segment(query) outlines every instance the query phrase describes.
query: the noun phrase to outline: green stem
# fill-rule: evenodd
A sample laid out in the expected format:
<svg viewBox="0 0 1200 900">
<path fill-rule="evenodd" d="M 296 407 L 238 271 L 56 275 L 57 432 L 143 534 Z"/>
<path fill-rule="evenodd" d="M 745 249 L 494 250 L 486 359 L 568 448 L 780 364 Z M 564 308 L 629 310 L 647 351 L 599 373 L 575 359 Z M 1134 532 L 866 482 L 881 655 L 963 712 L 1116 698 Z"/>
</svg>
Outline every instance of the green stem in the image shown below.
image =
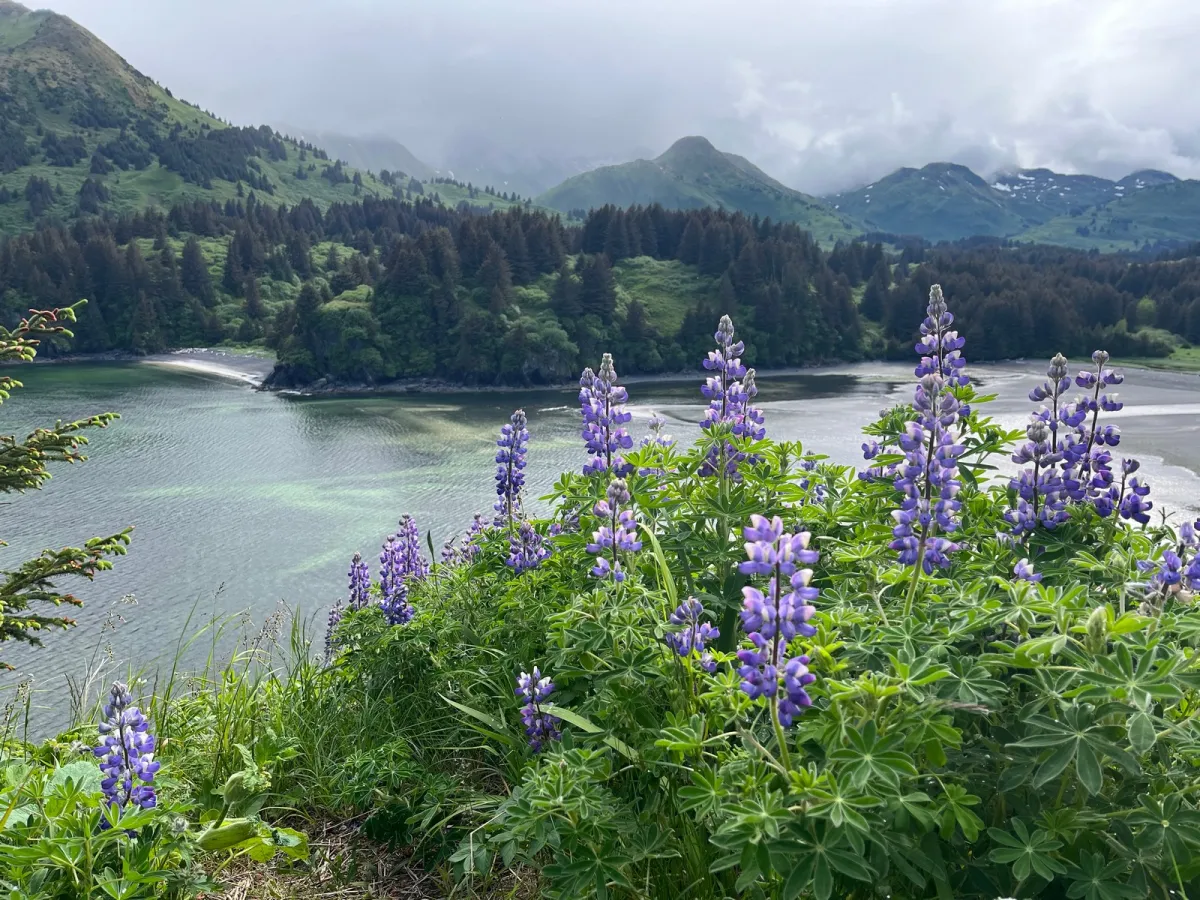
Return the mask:
<svg viewBox="0 0 1200 900">
<path fill-rule="evenodd" d="M 784 731 L 778 719 L 777 708 L 778 703 L 776 695 L 770 698 L 770 713 L 772 720 L 780 753 L 780 759 L 783 766 L 786 770 L 791 771 L 790 756 Z"/>
<path fill-rule="evenodd" d="M 911 615 L 918 585 L 923 568 L 922 564 L 925 546 L 925 539 L 923 536 L 919 542 L 917 552 L 917 560 L 914 565 L 913 576 L 907 594 L 904 610 L 904 614 L 905 618 Z"/>
</svg>

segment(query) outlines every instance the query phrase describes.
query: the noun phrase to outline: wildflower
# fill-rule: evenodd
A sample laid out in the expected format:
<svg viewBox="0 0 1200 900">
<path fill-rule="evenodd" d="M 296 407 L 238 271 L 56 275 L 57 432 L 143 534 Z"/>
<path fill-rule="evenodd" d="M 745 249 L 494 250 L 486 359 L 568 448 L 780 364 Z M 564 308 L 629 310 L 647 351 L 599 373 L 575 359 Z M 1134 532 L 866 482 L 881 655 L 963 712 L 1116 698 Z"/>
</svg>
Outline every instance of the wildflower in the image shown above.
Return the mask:
<svg viewBox="0 0 1200 900">
<path fill-rule="evenodd" d="M 799 481 L 799 486 L 802 490 L 807 491 L 812 488 L 811 498 L 807 502 L 818 504 L 824 503 L 827 495 L 827 487 L 823 484 L 818 482 L 814 485 L 811 478 L 805 477 Z M 817 463 L 816 459 L 807 458 L 800 460 L 800 467 L 802 471 L 809 473 L 815 472 L 817 468 Z"/>
<path fill-rule="evenodd" d="M 653 447 L 663 451 L 675 445 L 675 437 L 662 433 L 666 425 L 666 420 L 654 413 L 648 423 L 649 432 L 640 442 L 641 448 Z M 639 468 L 639 475 L 645 476 L 652 475 L 665 475 L 665 469 L 655 466 Z"/>
<path fill-rule="evenodd" d="M 636 552 L 641 549 L 642 543 L 636 539 L 637 523 L 633 510 L 626 508 L 632 500 L 625 479 L 614 479 L 608 486 L 605 499 L 600 500 L 594 507 L 594 512 L 604 523 L 593 535 L 593 541 L 587 545 L 588 552 L 598 555 L 610 550 L 612 559 L 600 555 L 592 571 L 593 576 L 602 579 L 611 579 L 618 582 L 626 580 L 620 561 L 620 554 Z"/>
<path fill-rule="evenodd" d="M 1027 558 L 1023 558 L 1014 565 L 1013 574 L 1015 579 L 1031 583 L 1036 583 L 1042 581 L 1043 575 L 1035 572 L 1030 562 Z"/>
<path fill-rule="evenodd" d="M 360 553 L 356 552 L 353 557 L 350 569 L 348 573 L 349 585 L 349 609 L 354 610 L 363 609 L 369 603 L 370 575 L 368 565 L 363 559 Z"/>
<path fill-rule="evenodd" d="M 917 566 L 928 575 L 936 567 L 944 568 L 950 565 L 947 554 L 957 549 L 957 545 L 938 533 L 952 533 L 957 527 L 955 516 L 962 504 L 955 498 L 961 485 L 956 478 L 957 460 L 965 448 L 955 443 L 948 429 L 958 418 L 960 403 L 946 387 L 943 377 L 932 372 L 920 378 L 913 397 L 918 419 L 909 423 L 899 440 L 906 461 L 897 468 L 894 486 L 905 495 L 900 508 L 892 513 L 896 522 L 890 547 L 898 552 L 901 564 Z"/>
<path fill-rule="evenodd" d="M 326 662 L 332 659 L 336 646 L 336 631 L 343 617 L 343 609 L 342 602 L 339 598 L 330 609 L 328 616 L 327 627 L 325 638 L 325 651 L 324 658 Z"/>
<path fill-rule="evenodd" d="M 695 652 L 701 655 L 700 665 L 706 672 L 713 673 L 717 665 L 706 645 L 720 637 L 720 630 L 709 623 L 699 621 L 705 610 L 702 604 L 695 597 L 690 597 L 678 606 L 669 618 L 670 625 L 682 626 L 679 630 L 666 632 L 663 639 L 677 655 L 689 660 Z"/>
<path fill-rule="evenodd" d="M 1049 408 L 1043 407 L 1039 415 L 1046 423 L 1051 435 L 1051 452 L 1058 452 L 1058 429 L 1060 424 L 1064 424 L 1060 418 L 1060 408 L 1064 405 L 1063 398 L 1070 388 L 1071 380 L 1068 375 L 1067 359 L 1060 353 L 1053 357 L 1047 370 L 1048 380 L 1028 393 L 1030 400 L 1036 403 L 1050 401 Z"/>
<path fill-rule="evenodd" d="M 113 682 L 108 701 L 103 710 L 105 719 L 98 727 L 102 742 L 92 751 L 100 760 L 100 769 L 103 775 L 101 786 L 109 809 L 123 810 L 131 804 L 144 809 L 155 807 L 157 803 L 153 780 L 161 764 L 154 760 L 155 740 L 149 729 L 149 723 L 138 707 L 132 705 L 132 697 L 126 685 L 120 682 Z"/>
<path fill-rule="evenodd" d="M 743 367 L 740 356 L 744 349 L 744 342 L 734 341 L 735 331 L 731 318 L 726 315 L 721 318 L 715 336 L 717 349 L 709 352 L 702 365 L 705 369 L 715 373 L 707 378 L 700 390 L 710 403 L 700 428 L 712 438 L 727 431 L 734 436 L 761 441 L 765 436 L 764 418 L 761 410 L 750 404 L 757 391 L 754 370 Z M 754 464 L 757 460 L 739 451 L 727 441 L 721 441 L 710 450 L 699 471 L 700 476 L 723 475 L 739 481 L 738 466 L 743 462 Z"/>
<path fill-rule="evenodd" d="M 560 720 L 556 717 L 542 711 L 541 706 L 554 691 L 556 687 L 548 676 L 543 676 L 535 665 L 532 675 L 522 671 L 517 679 L 516 696 L 523 698 L 525 702 L 521 710 L 521 716 L 530 745 L 534 752 L 539 752 L 547 742 L 561 739 Z"/>
<path fill-rule="evenodd" d="M 1113 474 L 1111 470 L 1112 454 L 1104 448 L 1116 447 L 1121 439 L 1118 427 L 1099 424 L 1099 413 L 1117 411 L 1123 407 L 1117 395 L 1104 393 L 1107 388 L 1123 383 L 1122 373 L 1104 367 L 1110 358 L 1107 352 L 1098 349 L 1092 355 L 1095 371 L 1080 371 L 1075 379 L 1075 385 L 1092 393 L 1082 395 L 1074 402 L 1063 407 L 1058 418 L 1073 431 L 1063 436 L 1062 448 L 1065 456 L 1063 478 L 1068 493 L 1073 501 L 1089 501 L 1103 518 L 1122 506 L 1119 498 L 1114 501 L 1112 492 Z"/>
<path fill-rule="evenodd" d="M 918 379 L 930 374 L 939 375 L 948 387 L 965 386 L 970 382 L 965 373 L 965 360 L 960 352 L 966 341 L 950 328 L 954 321 L 954 315 L 949 312 L 940 284 L 931 285 L 926 317 L 920 327 L 921 339 L 914 348 L 922 357 L 915 370 L 915 374 Z M 970 411 L 960 407 L 957 411 L 962 418 L 968 415 Z"/>
<path fill-rule="evenodd" d="M 516 410 L 512 415 L 509 423 L 504 425 L 497 443 L 498 449 L 495 458 L 497 464 L 496 483 L 497 500 L 494 507 L 496 514 L 494 525 L 499 526 L 506 525 L 512 531 L 521 513 L 521 491 L 524 485 L 527 447 L 529 439 L 526 416 L 524 410 Z"/>
<path fill-rule="evenodd" d="M 810 585 L 813 570 L 797 566 L 816 563 L 820 554 L 808 548 L 810 533 L 785 534 L 780 517 L 769 519 L 753 514 L 750 526 L 745 529 L 747 561 L 740 564 L 739 569 L 743 574 L 770 575 L 766 594 L 751 585 L 743 588 L 742 624 L 753 647 L 739 650 L 741 689 L 752 699 L 766 697 L 772 705 L 780 725 L 789 727 L 798 713 L 811 704 L 806 688 L 816 679 L 807 669 L 809 659 L 806 655 L 786 659 L 788 642 L 796 636 L 811 636 L 816 631 L 808 622 L 816 612 L 811 603 L 819 592 Z M 782 588 L 786 577 L 790 590 Z"/>
<path fill-rule="evenodd" d="M 1063 454 L 1052 450 L 1050 427 L 1042 416 L 1034 414 L 1026 430 L 1028 440 L 1010 457 L 1018 464 L 1033 463 L 1032 468 L 1024 469 L 1010 481 L 1010 486 L 1017 494 L 1017 506 L 1005 513 L 1005 517 L 1013 526 L 1013 536 L 1018 537 L 1033 532 L 1039 524 L 1049 529 L 1055 528 L 1067 520 L 1065 487 L 1055 465 L 1063 458 Z"/>
<path fill-rule="evenodd" d="M 485 520 L 482 514 L 476 513 L 464 537 L 462 545 L 462 556 L 468 562 L 472 561 L 478 553 L 480 548 L 480 542 L 486 531 L 492 527 Z"/>
<path fill-rule="evenodd" d="M 412 516 L 408 514 L 404 514 L 400 522 L 400 529 L 398 533 L 399 546 L 398 550 L 399 556 L 398 563 L 403 576 L 407 578 L 418 579 L 426 577 L 430 571 L 430 564 L 424 557 L 421 550 L 420 532 Z"/>
<path fill-rule="evenodd" d="M 612 354 L 604 353 L 598 374 L 586 368 L 580 380 L 580 398 L 583 421 L 582 436 L 591 455 L 583 470 L 585 476 L 609 471 L 619 477 L 627 474 L 633 469 L 619 453 L 633 447 L 632 439 L 624 427 L 633 417 L 622 407 L 628 398 L 626 389 L 618 384 Z"/>
<path fill-rule="evenodd" d="M 408 602 L 409 586 L 407 580 L 411 563 L 410 555 L 406 546 L 407 539 L 392 533 L 388 537 L 380 555 L 380 583 L 381 597 L 380 606 L 389 624 L 396 625 L 406 625 L 413 617 L 414 613 Z"/>
<path fill-rule="evenodd" d="M 516 532 L 510 536 L 510 552 L 506 564 L 519 574 L 525 571 L 536 568 L 550 555 L 550 549 L 544 545 L 542 536 L 536 532 L 529 520 L 524 520 L 520 525 Z"/>
</svg>

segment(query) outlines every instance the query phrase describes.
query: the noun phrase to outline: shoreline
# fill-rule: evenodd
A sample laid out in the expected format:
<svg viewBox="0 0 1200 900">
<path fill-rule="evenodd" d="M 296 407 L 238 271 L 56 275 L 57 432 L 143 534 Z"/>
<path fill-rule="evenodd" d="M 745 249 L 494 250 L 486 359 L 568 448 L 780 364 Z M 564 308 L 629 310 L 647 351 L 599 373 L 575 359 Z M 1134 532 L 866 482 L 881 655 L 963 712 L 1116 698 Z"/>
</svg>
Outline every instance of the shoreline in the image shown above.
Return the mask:
<svg viewBox="0 0 1200 900">
<path fill-rule="evenodd" d="M 111 351 L 34 359 L 33 365 L 56 365 L 119 362 L 134 362 L 235 381 L 258 390 L 296 398 L 325 398 L 363 396 L 445 395 L 468 393 L 511 393 L 535 391 L 560 391 L 573 389 L 576 383 L 573 379 L 554 384 L 528 385 L 471 385 L 434 378 L 399 379 L 379 384 L 327 382 L 325 378 L 304 387 L 283 387 L 267 384 L 275 364 L 274 356 L 256 354 L 250 351 L 218 348 L 183 348 L 159 354 L 140 355 L 127 351 Z M 855 362 L 832 363 L 775 369 L 758 370 L 761 378 L 840 374 L 887 379 L 894 373 L 863 371 L 873 366 L 909 365 L 907 361 L 875 359 Z M 1119 367 L 1200 377 L 1200 371 L 1184 366 L 1173 366 L 1165 359 L 1116 360 Z M 694 381 L 698 374 L 694 369 L 679 372 L 633 375 L 621 378 L 624 384 L 668 384 Z M 994 361 L 996 365 L 1029 366 L 1029 359 Z"/>
</svg>

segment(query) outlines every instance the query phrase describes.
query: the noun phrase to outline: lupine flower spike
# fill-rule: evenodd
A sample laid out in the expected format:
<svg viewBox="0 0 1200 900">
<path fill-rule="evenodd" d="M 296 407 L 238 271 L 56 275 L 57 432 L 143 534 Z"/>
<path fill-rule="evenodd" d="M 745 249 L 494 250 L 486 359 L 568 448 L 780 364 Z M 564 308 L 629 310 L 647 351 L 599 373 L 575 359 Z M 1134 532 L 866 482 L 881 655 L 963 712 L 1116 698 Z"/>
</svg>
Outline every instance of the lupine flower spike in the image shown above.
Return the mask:
<svg viewBox="0 0 1200 900">
<path fill-rule="evenodd" d="M 534 752 L 540 752 L 548 742 L 561 739 L 560 720 L 556 717 L 542 711 L 541 706 L 555 690 L 555 686 L 548 676 L 542 676 L 539 669 L 535 665 L 532 675 L 522 671 L 517 679 L 516 695 L 525 701 L 521 710 L 521 716 L 530 745 Z"/>
<path fill-rule="evenodd" d="M 583 469 L 585 476 L 609 472 L 619 477 L 627 475 L 632 469 L 619 452 L 633 448 L 632 438 L 624 427 L 631 419 L 632 415 L 623 408 L 628 396 L 626 389 L 618 384 L 612 354 L 605 353 L 598 373 L 593 374 L 591 369 L 585 369 L 580 380 L 580 399 L 583 422 L 582 436 L 590 456 Z"/>
<path fill-rule="evenodd" d="M 510 551 L 506 564 L 519 574 L 528 570 L 537 568 L 550 554 L 550 549 L 546 547 L 541 535 L 537 533 L 529 521 L 525 520 L 521 523 L 516 532 L 510 536 Z"/>
<path fill-rule="evenodd" d="M 497 498 L 494 508 L 496 515 L 494 525 L 507 527 L 510 533 L 514 531 L 516 520 L 521 516 L 521 491 L 524 485 L 527 447 L 530 435 L 527 426 L 527 419 L 524 410 L 516 410 L 508 423 L 502 427 L 500 437 L 497 441 L 498 450 L 495 457 L 497 468 L 495 479 Z"/>
<path fill-rule="evenodd" d="M 812 569 L 799 567 L 811 565 L 818 561 L 819 553 L 809 549 L 810 534 L 806 532 L 785 533 L 780 517 L 769 519 L 753 514 L 750 526 L 744 529 L 748 560 L 738 567 L 743 574 L 769 576 L 766 593 L 753 586 L 743 587 L 742 625 L 753 647 L 739 650 L 741 688 L 751 699 L 768 698 L 780 726 L 789 728 L 797 714 L 812 703 L 806 689 L 816 678 L 808 672 L 809 657 L 803 655 L 787 658 L 787 647 L 793 637 L 815 635 L 815 628 L 807 623 L 816 612 L 811 603 L 818 597 L 818 590 L 810 585 Z"/>
<path fill-rule="evenodd" d="M 408 585 L 407 580 L 409 559 L 403 538 L 394 534 L 388 536 L 380 555 L 380 585 L 381 597 L 380 606 L 389 624 L 396 625 L 407 624 L 412 618 L 414 613 L 408 602 Z"/>
<path fill-rule="evenodd" d="M 102 775 L 101 788 L 110 809 L 123 810 L 130 805 L 148 809 L 158 805 L 153 780 L 161 764 L 154 759 L 155 739 L 149 729 L 149 723 L 138 707 L 132 705 L 132 698 L 127 686 L 119 681 L 113 683 L 104 711 L 105 720 L 98 726 L 102 742 L 92 751 L 99 758 Z"/>
<path fill-rule="evenodd" d="M 915 370 L 917 379 L 929 374 L 939 375 L 947 388 L 966 386 L 970 382 L 965 373 L 965 360 L 960 352 L 966 341 L 952 327 L 955 317 L 949 312 L 940 284 L 931 286 L 926 318 L 920 327 L 921 339 L 914 348 L 922 357 Z M 966 418 L 970 412 L 969 407 L 960 404 L 956 411 L 960 420 Z"/>
<path fill-rule="evenodd" d="M 710 437 L 727 430 L 734 436 L 758 441 L 765 437 L 764 417 L 762 411 L 750 404 L 757 392 L 754 370 L 742 365 L 740 355 L 744 350 L 744 343 L 736 340 L 734 326 L 729 316 L 725 315 L 721 319 L 714 337 L 718 347 L 703 361 L 703 367 L 714 374 L 709 376 L 700 390 L 710 404 L 700 428 Z M 724 475 L 736 481 L 740 479 L 739 462 L 756 463 L 728 442 L 722 442 L 712 448 L 698 472 L 702 476 Z"/>
<path fill-rule="evenodd" d="M 626 576 L 620 561 L 620 554 L 637 552 L 643 545 L 636 537 L 638 528 L 634 512 L 628 508 L 631 498 L 626 482 L 622 479 L 614 479 L 609 485 L 605 497 L 594 506 L 594 513 L 604 523 L 593 535 L 593 541 L 587 545 L 587 551 L 600 556 L 591 572 L 595 577 L 619 582 L 624 581 Z M 612 559 L 607 558 L 606 551 L 610 552 Z"/>
<path fill-rule="evenodd" d="M 701 668 L 711 674 L 716 670 L 716 663 L 710 651 L 706 649 L 707 644 L 721 637 L 719 629 L 707 622 L 699 621 L 706 610 L 697 598 L 691 597 L 679 605 L 669 618 L 669 623 L 678 629 L 664 634 L 664 641 L 677 655 L 689 660 L 699 653 Z"/>
<path fill-rule="evenodd" d="M 1040 525 L 1051 530 L 1066 521 L 1066 490 L 1056 466 L 1063 458 L 1063 454 L 1052 449 L 1052 433 L 1048 424 L 1040 415 L 1035 414 L 1026 430 L 1028 439 L 1010 458 L 1018 464 L 1032 463 L 1032 468 L 1026 468 L 1010 481 L 1010 486 L 1017 494 L 1017 506 L 1005 513 L 1005 518 L 1013 527 L 1013 537 L 1021 538 L 1031 533 Z"/>
<path fill-rule="evenodd" d="M 327 629 L 325 637 L 324 658 L 326 664 L 331 660 L 336 649 L 336 631 L 343 617 L 343 607 L 342 602 L 339 598 L 330 609 L 327 622 Z"/>
<path fill-rule="evenodd" d="M 348 573 L 349 587 L 349 609 L 358 610 L 365 608 L 369 601 L 370 577 L 369 568 L 360 553 L 356 552 L 353 557 L 350 569 Z"/>
</svg>

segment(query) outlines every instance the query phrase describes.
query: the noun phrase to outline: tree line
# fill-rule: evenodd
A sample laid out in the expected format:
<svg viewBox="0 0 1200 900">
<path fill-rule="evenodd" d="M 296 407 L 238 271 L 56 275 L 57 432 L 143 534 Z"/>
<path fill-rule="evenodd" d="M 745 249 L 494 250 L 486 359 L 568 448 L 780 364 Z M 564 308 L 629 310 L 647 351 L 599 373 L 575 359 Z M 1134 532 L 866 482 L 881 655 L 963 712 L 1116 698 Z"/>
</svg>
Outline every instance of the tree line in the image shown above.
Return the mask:
<svg viewBox="0 0 1200 900">
<path fill-rule="evenodd" d="M 302 386 L 324 378 L 343 383 L 373 383 L 407 376 L 475 383 L 560 383 L 611 350 L 631 375 L 692 368 L 711 343 L 714 324 L 724 312 L 734 316 L 755 360 L 765 368 L 909 354 L 930 284 L 942 283 L 977 359 L 1087 353 L 1100 343 L 1119 355 L 1168 353 L 1167 333 L 1200 340 L 1200 252 L 1151 261 L 1047 247 L 906 245 L 899 255 L 880 242 L 854 242 L 826 251 L 797 226 L 713 209 L 673 211 L 656 206 L 592 209 L 577 227 L 543 211 L 515 208 L 489 214 L 445 207 L 421 196 L 413 202 L 372 197 L 322 208 L 307 200 L 295 206 L 270 204 L 251 191 L 243 200 L 182 202 L 169 210 L 87 216 L 9 239 L 0 245 L 0 317 L 12 323 L 31 307 L 63 306 L 85 296 L 75 350 L 145 352 L 231 340 L 264 342 L 278 351 L 277 384 Z M 627 261 L 648 256 L 693 274 L 671 317 L 658 299 L 640 295 Z"/>
</svg>

